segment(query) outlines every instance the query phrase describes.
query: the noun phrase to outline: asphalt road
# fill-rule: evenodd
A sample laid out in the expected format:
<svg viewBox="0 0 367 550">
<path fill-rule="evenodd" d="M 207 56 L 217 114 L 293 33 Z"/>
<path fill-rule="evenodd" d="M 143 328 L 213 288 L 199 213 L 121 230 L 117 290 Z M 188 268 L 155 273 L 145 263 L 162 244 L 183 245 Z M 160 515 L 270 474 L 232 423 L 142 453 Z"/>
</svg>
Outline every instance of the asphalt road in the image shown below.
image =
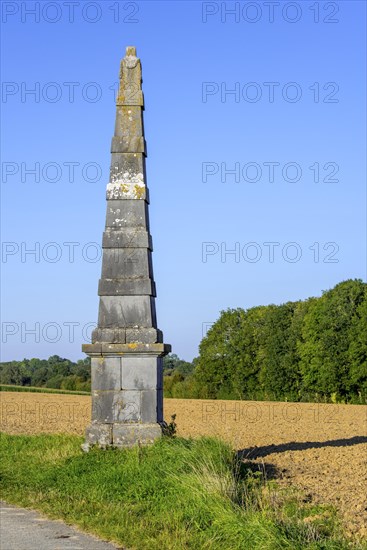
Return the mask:
<svg viewBox="0 0 367 550">
<path fill-rule="evenodd" d="M 0 504 L 0 550 L 116 550 L 117 547 L 110 543 L 104 542 L 90 535 L 84 534 L 74 528 L 68 526 L 60 521 L 50 520 L 42 516 L 37 512 L 13 506 L 1 501 Z"/>
</svg>

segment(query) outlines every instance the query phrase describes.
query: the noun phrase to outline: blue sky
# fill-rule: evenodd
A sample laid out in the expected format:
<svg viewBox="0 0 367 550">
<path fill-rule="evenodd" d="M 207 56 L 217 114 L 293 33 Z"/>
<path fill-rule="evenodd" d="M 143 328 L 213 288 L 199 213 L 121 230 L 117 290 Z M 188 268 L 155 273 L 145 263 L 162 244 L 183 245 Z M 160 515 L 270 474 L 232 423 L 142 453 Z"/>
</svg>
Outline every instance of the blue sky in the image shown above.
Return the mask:
<svg viewBox="0 0 367 550">
<path fill-rule="evenodd" d="M 56 354 L 74 359 L 82 358 L 81 343 L 86 342 L 98 313 L 97 285 L 100 274 L 100 245 L 105 219 L 105 196 L 115 115 L 114 97 L 120 62 L 127 45 L 135 45 L 142 63 L 145 104 L 144 122 L 148 151 L 147 163 L 154 272 L 157 288 L 158 324 L 176 354 L 188 360 L 197 355 L 201 338 L 223 309 L 284 302 L 314 296 L 348 278 L 366 278 L 365 95 L 366 4 L 361 1 L 335 2 L 119 2 L 107 0 L 103 2 L 2 2 L 2 330 L 2 361 Z"/>
</svg>

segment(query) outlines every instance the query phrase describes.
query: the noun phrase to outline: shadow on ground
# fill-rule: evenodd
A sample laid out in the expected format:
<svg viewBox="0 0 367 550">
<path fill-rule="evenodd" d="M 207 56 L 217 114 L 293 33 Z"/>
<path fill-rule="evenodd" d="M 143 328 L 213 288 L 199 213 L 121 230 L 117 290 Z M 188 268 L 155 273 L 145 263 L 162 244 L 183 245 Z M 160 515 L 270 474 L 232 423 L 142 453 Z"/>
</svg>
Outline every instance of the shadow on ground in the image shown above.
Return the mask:
<svg viewBox="0 0 367 550">
<path fill-rule="evenodd" d="M 254 446 L 243 449 L 237 451 L 237 455 L 239 459 L 254 459 L 267 456 L 274 453 L 279 453 L 289 451 L 299 451 L 316 448 L 333 447 L 346 447 L 358 444 L 367 443 L 367 436 L 356 436 L 349 438 L 332 440 L 308 442 L 289 442 L 276 445 L 272 444 L 261 447 Z"/>
</svg>

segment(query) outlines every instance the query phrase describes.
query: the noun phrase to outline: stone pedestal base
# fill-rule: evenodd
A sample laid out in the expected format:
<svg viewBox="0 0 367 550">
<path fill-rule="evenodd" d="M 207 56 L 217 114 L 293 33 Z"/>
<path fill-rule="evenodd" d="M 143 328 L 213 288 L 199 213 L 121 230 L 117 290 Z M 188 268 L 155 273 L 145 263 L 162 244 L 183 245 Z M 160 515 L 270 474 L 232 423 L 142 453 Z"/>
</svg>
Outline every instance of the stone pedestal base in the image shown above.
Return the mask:
<svg viewBox="0 0 367 550">
<path fill-rule="evenodd" d="M 82 449 L 87 452 L 92 445 L 97 445 L 103 449 L 110 446 L 117 447 L 131 447 L 138 444 L 144 445 L 151 444 L 157 439 L 162 436 L 162 428 L 160 424 L 156 423 L 149 424 L 147 423 L 142 424 L 138 423 L 124 424 L 120 424 L 116 423 L 112 424 L 92 423 L 86 430 L 86 442 L 82 445 Z"/>
<path fill-rule="evenodd" d="M 163 369 L 162 358 L 171 348 L 163 343 L 147 344 L 140 343 L 122 344 L 95 343 L 83 346 L 83 350 L 91 356 L 92 404 L 92 410 L 91 423 L 86 431 L 86 442 L 82 447 L 86 452 L 91 445 L 97 445 L 103 448 L 108 446 L 127 447 L 137 444 L 145 445 L 151 443 L 162 435 L 163 415 Z"/>
</svg>

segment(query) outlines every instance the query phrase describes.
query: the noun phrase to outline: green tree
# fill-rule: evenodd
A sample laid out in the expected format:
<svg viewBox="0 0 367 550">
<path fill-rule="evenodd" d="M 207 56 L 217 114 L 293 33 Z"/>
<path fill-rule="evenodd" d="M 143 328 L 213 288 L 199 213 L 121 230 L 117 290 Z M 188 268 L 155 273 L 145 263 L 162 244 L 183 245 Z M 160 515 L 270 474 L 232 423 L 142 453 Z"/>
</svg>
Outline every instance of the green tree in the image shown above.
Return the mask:
<svg viewBox="0 0 367 550">
<path fill-rule="evenodd" d="M 266 394 L 277 399 L 281 399 L 285 398 L 293 400 L 297 400 L 300 395 L 301 381 L 302 377 L 299 368 L 299 359 L 297 345 L 298 340 L 301 334 L 303 307 L 298 303 L 289 302 L 278 306 L 272 305 L 267 308 L 262 342 L 261 345 L 261 372 L 260 376 L 261 384 Z"/>
<path fill-rule="evenodd" d="M 234 391 L 233 376 L 233 357 L 236 353 L 233 340 L 241 325 L 241 318 L 244 312 L 241 308 L 235 309 L 230 309 L 221 312 L 219 320 L 211 326 L 206 335 L 201 342 L 199 348 L 200 355 L 194 373 L 197 382 L 201 390 L 201 396 L 205 398 L 227 398 L 233 396 Z"/>
<path fill-rule="evenodd" d="M 169 375 L 164 376 L 164 396 L 169 398 L 174 397 L 173 392 L 173 390 L 175 386 L 176 385 L 184 380 L 184 376 L 177 372 L 176 373 Z"/>
<path fill-rule="evenodd" d="M 180 361 L 179 357 L 175 354 L 171 353 L 163 357 L 163 367 L 164 375 L 168 375 L 172 374 Z"/>
<path fill-rule="evenodd" d="M 349 349 L 348 351 L 350 367 L 349 374 L 349 387 L 351 395 L 358 397 L 362 399 L 366 400 L 367 396 L 367 284 L 364 291 L 363 300 L 357 308 L 351 323 L 349 335 Z"/>
<path fill-rule="evenodd" d="M 76 365 L 72 366 L 71 371 L 74 374 L 78 377 L 82 379 L 83 382 L 90 380 L 91 376 L 91 362 L 90 357 L 85 358 L 87 359 L 82 359 L 77 361 Z"/>
<path fill-rule="evenodd" d="M 2 384 L 15 385 L 20 385 L 21 383 L 22 375 L 20 366 L 16 361 L 3 363 L 0 373 L 0 381 Z"/>
<path fill-rule="evenodd" d="M 55 389 L 61 389 L 64 378 L 62 375 L 58 374 L 48 379 L 45 385 L 45 387 Z"/>
<path fill-rule="evenodd" d="M 334 395 L 336 399 L 342 400 L 350 396 L 350 383 L 349 379 L 351 363 L 351 328 L 358 309 L 364 298 L 366 285 L 360 280 L 349 280 L 338 284 L 332 289 L 323 293 L 322 297 L 314 301 L 304 319 L 302 334 L 302 341 L 299 347 L 301 359 L 300 365 L 303 377 L 303 387 L 305 391 L 309 391 L 317 395 L 323 395 L 330 397 Z"/>
<path fill-rule="evenodd" d="M 48 379 L 52 376 L 51 372 L 52 372 L 50 368 L 47 366 L 40 366 L 38 369 L 33 372 L 32 377 L 31 385 L 38 387 L 41 387 L 45 385 Z"/>
<path fill-rule="evenodd" d="M 256 397 L 261 389 L 259 377 L 262 361 L 263 361 L 261 345 L 264 339 L 265 322 L 267 317 L 268 307 L 264 306 L 260 306 L 245 310 L 241 310 L 239 316 L 238 330 L 232 331 L 230 338 L 230 345 L 231 351 L 228 355 L 229 367 L 232 372 L 232 384 L 234 396 L 240 399 L 252 399 Z"/>
</svg>

